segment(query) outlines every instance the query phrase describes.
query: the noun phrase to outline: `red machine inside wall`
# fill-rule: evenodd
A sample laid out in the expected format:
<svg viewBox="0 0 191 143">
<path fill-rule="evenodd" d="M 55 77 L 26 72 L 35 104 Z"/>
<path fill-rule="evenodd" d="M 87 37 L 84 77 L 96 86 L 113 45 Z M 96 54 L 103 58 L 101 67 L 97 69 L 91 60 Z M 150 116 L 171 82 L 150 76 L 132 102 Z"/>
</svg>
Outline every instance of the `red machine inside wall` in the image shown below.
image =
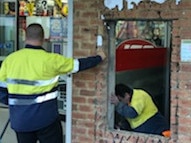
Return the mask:
<svg viewBox="0 0 191 143">
<path fill-rule="evenodd" d="M 157 47 L 152 43 L 148 41 L 139 39 L 130 39 L 132 40 L 127 40 L 123 42 L 120 44 L 119 45 L 116 50 L 116 72 L 131 70 L 135 70 L 148 68 L 161 67 L 166 65 L 166 59 L 167 49 L 163 47 Z"/>
</svg>

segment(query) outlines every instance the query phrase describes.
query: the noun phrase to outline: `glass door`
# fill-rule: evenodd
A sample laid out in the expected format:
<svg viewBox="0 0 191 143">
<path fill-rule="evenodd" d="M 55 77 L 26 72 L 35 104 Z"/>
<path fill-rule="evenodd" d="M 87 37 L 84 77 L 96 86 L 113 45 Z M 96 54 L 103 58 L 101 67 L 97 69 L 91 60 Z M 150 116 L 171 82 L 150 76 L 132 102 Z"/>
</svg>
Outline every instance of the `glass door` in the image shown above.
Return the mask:
<svg viewBox="0 0 191 143">
<path fill-rule="evenodd" d="M 0 3 L 0 61 L 2 62 L 3 59 L 8 55 L 16 50 L 17 44 L 17 27 L 16 29 L 17 21 L 16 15 L 17 9 L 17 2 L 13 0 L 1 0 Z"/>
<path fill-rule="evenodd" d="M 72 37 L 71 32 L 69 34 L 68 30 L 72 29 L 72 22 L 71 13 L 68 7 L 74 2 L 72 1 L 68 2 L 68 0 L 19 0 L 18 25 L 19 31 L 18 29 L 19 49 L 26 47 L 25 46 L 25 31 L 27 26 L 32 23 L 37 23 L 41 24 L 45 32 L 45 41 L 43 46 L 48 52 L 52 52 L 60 54 L 67 57 L 72 57 L 72 43 L 70 43 Z M 58 109 L 62 120 L 63 131 L 63 135 L 65 142 L 71 142 L 71 119 L 72 121 L 71 113 L 72 87 L 72 76 L 65 75 L 61 75 L 59 81 Z M 68 21 L 70 21 L 70 25 L 69 26 Z M 70 12 L 70 16 L 69 15 Z"/>
<path fill-rule="evenodd" d="M 17 22 L 17 1 L 15 0 L 0 0 L 0 65 L 5 58 L 7 56 L 13 52 L 16 51 L 17 43 L 17 26 L 16 28 Z M 0 120 L 1 126 L 0 124 L 0 128 L 1 130 L 9 118 L 9 111 L 6 105 L 0 104 L 0 113 L 1 117 Z M 16 138 L 16 137 L 15 133 L 11 130 L 10 126 L 8 126 L 6 134 L 8 134 L 8 136 L 5 135 L 2 139 L 2 142 L 15 142 Z"/>
</svg>

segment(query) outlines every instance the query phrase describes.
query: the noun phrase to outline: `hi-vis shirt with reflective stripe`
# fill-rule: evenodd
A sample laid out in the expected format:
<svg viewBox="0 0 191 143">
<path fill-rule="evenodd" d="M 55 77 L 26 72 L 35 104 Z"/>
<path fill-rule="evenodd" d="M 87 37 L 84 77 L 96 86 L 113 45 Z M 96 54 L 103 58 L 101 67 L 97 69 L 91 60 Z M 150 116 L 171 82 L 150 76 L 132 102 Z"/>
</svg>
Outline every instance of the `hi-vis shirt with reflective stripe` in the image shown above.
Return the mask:
<svg viewBox="0 0 191 143">
<path fill-rule="evenodd" d="M 7 86 L 8 92 L 8 98 L 11 124 L 11 128 L 18 132 L 28 132 L 38 130 L 42 128 L 46 127 L 54 122 L 59 116 L 57 101 L 56 96 L 57 98 L 58 76 L 60 75 L 72 73 L 90 68 L 95 66 L 103 60 L 99 55 L 87 58 L 75 59 L 63 57 L 62 55 L 47 52 L 41 47 L 34 46 L 30 45 L 26 45 L 25 48 L 15 52 L 11 54 L 4 60 L 0 69 L 0 81 L 3 84 L 0 84 L 0 88 L 5 89 L 5 86 Z M 7 104 L 7 97 L 6 102 Z M 1 103 L 1 97 L 0 100 Z"/>
<path fill-rule="evenodd" d="M 18 98 L 10 96 L 8 102 L 9 100 L 9 105 L 29 105 L 37 103 L 41 103 L 49 100 L 54 99 L 57 97 L 58 93 L 58 91 L 52 91 L 49 93 L 44 93 L 44 94 L 39 96 L 35 96 L 35 98 L 30 98 L 24 99 L 26 98 L 21 99 L 23 98 Z M 56 77 L 52 79 L 48 80 L 41 81 L 43 80 L 35 81 L 31 81 L 15 79 L 7 79 L 7 83 L 11 85 L 12 84 L 16 84 L 31 85 L 36 87 L 43 86 L 47 86 L 51 84 L 56 83 L 58 80 L 59 76 Z M 24 97 L 23 94 L 22 97 Z"/>
<path fill-rule="evenodd" d="M 44 50 L 40 48 L 38 49 L 25 48 L 13 53 L 6 58 L 3 63 L 0 70 L 0 82 L 6 82 L 9 94 L 14 95 L 29 95 L 35 98 L 26 100 L 26 98 L 22 99 L 22 96 L 15 98 L 9 97 L 9 105 L 18 105 L 39 103 L 56 98 L 57 92 L 51 90 L 56 87 L 58 83 L 58 75 L 66 74 L 72 72 L 77 72 L 79 68 L 79 64 L 78 61 L 71 58 L 66 58 L 61 55 L 53 53 L 49 53 Z"/>
<path fill-rule="evenodd" d="M 58 91 L 53 91 L 55 92 L 48 93 L 41 96 L 35 97 L 37 98 L 32 99 L 26 98 L 28 99 L 17 98 L 9 97 L 8 101 L 9 103 L 9 105 L 30 105 L 38 103 L 42 103 L 46 101 L 48 101 L 52 99 L 55 99 L 57 97 L 58 93 Z"/>
</svg>

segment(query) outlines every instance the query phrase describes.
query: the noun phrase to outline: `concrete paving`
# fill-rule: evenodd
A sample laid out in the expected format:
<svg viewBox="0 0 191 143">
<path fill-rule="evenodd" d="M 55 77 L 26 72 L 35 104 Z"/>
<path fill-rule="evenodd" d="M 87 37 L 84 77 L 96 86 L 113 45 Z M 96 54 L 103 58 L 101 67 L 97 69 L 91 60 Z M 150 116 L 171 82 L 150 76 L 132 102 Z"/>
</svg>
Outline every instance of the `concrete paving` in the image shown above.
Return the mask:
<svg viewBox="0 0 191 143">
<path fill-rule="evenodd" d="M 9 124 L 6 131 L 5 132 L 5 133 L 2 139 L 2 143 L 14 143 L 18 142 L 16 140 L 16 136 L 14 131 L 10 128 L 10 124 Z M 9 112 L 7 108 L 1 108 L 0 109 L 0 133 L 1 133 L 9 117 Z M 0 105 L 0 107 L 2 107 L 2 105 Z"/>
</svg>

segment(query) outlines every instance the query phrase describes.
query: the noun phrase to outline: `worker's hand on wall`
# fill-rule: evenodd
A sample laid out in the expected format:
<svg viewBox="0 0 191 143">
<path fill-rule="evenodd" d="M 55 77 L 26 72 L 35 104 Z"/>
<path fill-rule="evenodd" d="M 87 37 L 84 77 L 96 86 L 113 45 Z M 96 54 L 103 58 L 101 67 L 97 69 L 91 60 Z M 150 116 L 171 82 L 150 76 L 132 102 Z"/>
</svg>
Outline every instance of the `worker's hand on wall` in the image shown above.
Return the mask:
<svg viewBox="0 0 191 143">
<path fill-rule="evenodd" d="M 106 57 L 105 53 L 104 53 L 102 48 L 97 48 L 97 55 L 101 56 L 101 57 L 103 61 Z"/>
<path fill-rule="evenodd" d="M 113 104 L 117 105 L 119 102 L 119 100 L 117 96 L 113 94 L 112 94 L 110 98 L 110 103 Z"/>
</svg>

